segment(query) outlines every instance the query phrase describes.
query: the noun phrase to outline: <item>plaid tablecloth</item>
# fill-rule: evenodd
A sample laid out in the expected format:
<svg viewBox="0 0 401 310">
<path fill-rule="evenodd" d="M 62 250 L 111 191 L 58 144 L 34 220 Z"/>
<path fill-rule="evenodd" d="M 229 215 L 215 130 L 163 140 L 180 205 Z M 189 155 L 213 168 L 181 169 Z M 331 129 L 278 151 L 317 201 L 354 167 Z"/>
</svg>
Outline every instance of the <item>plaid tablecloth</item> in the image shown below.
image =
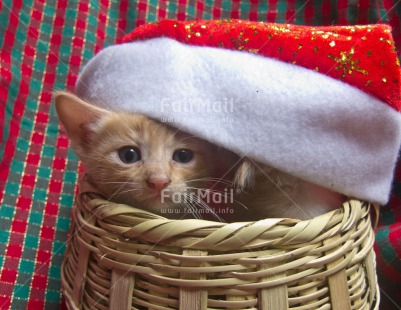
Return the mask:
<svg viewBox="0 0 401 310">
<path fill-rule="evenodd" d="M 80 69 L 95 53 L 119 39 L 125 34 L 143 23 L 168 18 L 181 20 L 238 18 L 251 20 L 312 25 L 386 23 L 393 25 L 393 33 L 398 49 L 401 50 L 401 0 L 353 0 L 259 1 L 187 0 L 169 1 L 161 0 L 81 1 L 7 0 L 0 2 L 0 236 L 0 309 L 58 309 L 60 305 L 60 271 L 70 220 L 70 213 L 74 198 L 78 173 L 80 166 L 77 159 L 71 150 L 64 131 L 60 128 L 52 103 L 52 91 L 56 89 L 72 90 Z M 401 166 L 399 166 L 394 184 L 394 193 L 388 206 L 383 207 L 377 237 L 376 251 L 383 299 L 382 309 L 401 309 Z"/>
</svg>

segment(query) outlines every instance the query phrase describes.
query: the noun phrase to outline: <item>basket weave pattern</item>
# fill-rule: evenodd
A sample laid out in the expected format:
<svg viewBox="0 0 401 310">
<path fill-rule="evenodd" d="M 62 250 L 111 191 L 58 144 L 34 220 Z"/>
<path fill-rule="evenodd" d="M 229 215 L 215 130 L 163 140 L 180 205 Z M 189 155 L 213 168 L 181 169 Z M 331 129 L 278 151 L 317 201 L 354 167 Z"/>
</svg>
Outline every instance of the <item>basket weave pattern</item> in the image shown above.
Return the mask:
<svg viewBox="0 0 401 310">
<path fill-rule="evenodd" d="M 169 220 L 133 207 L 105 201 L 86 183 L 82 183 L 74 212 L 74 219 L 65 259 L 62 268 L 62 289 L 69 309 L 309 309 L 378 309 L 379 293 L 376 277 L 373 247 L 374 237 L 370 217 L 370 208 L 368 204 L 353 200 L 345 203 L 341 209 L 320 216 L 308 221 L 285 219 L 266 219 L 255 222 L 227 223 L 198 220 Z"/>
</svg>

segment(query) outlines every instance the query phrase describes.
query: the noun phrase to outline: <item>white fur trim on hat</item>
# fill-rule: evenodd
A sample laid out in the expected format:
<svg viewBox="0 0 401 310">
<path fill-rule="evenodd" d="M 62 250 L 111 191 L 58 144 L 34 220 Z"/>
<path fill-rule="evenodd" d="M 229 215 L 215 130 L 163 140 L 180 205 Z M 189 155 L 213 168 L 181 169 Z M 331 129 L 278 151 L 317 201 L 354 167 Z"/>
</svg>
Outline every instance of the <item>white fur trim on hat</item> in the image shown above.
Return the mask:
<svg viewBox="0 0 401 310">
<path fill-rule="evenodd" d="M 243 52 L 207 47 L 189 46 L 167 38 L 157 38 L 108 47 L 98 54 L 85 66 L 77 84 L 76 94 L 93 104 L 113 110 L 138 112 L 158 119 L 242 154 L 304 179 L 352 197 L 383 204 L 387 202 L 390 193 L 393 173 L 401 138 L 400 133 L 401 117 L 397 111 L 361 90 L 317 72 L 269 58 Z"/>
</svg>

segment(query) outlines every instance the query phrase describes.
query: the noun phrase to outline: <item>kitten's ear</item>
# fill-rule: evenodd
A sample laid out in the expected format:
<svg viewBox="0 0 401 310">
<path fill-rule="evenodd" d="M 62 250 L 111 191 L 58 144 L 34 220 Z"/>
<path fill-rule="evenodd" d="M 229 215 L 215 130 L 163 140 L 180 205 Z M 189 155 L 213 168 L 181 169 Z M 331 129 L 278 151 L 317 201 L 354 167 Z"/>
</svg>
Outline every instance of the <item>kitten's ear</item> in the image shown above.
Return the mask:
<svg viewBox="0 0 401 310">
<path fill-rule="evenodd" d="M 57 92 L 54 94 L 55 100 L 55 107 L 59 119 L 65 128 L 68 136 L 72 142 L 73 147 L 77 152 L 77 146 L 84 149 L 90 145 L 90 140 L 94 133 L 97 126 L 101 121 L 103 119 L 111 115 L 111 112 L 94 106 L 82 100 L 73 94 L 65 92 Z"/>
<path fill-rule="evenodd" d="M 239 165 L 235 173 L 234 180 L 234 184 L 235 188 L 242 190 L 246 188 L 251 187 L 254 185 L 255 177 L 255 168 L 248 159 L 244 159 Z"/>
</svg>

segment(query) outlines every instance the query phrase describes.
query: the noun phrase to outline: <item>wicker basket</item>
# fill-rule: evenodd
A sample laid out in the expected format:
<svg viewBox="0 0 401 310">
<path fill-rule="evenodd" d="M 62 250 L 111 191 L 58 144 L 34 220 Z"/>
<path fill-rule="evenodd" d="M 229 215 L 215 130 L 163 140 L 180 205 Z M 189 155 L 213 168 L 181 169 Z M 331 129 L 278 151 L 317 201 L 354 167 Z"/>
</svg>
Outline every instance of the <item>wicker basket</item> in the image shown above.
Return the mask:
<svg viewBox="0 0 401 310">
<path fill-rule="evenodd" d="M 369 205 L 355 200 L 345 203 L 342 208 L 307 221 L 284 219 L 267 219 L 254 222 L 228 224 L 199 220 L 169 220 L 129 206 L 116 204 L 104 200 L 86 183 L 82 183 L 74 212 L 74 219 L 65 259 L 62 268 L 62 290 L 69 309 L 297 309 L 378 309 L 379 297 L 375 267 L 375 256 L 373 251 L 374 235 L 371 223 Z"/>
</svg>

